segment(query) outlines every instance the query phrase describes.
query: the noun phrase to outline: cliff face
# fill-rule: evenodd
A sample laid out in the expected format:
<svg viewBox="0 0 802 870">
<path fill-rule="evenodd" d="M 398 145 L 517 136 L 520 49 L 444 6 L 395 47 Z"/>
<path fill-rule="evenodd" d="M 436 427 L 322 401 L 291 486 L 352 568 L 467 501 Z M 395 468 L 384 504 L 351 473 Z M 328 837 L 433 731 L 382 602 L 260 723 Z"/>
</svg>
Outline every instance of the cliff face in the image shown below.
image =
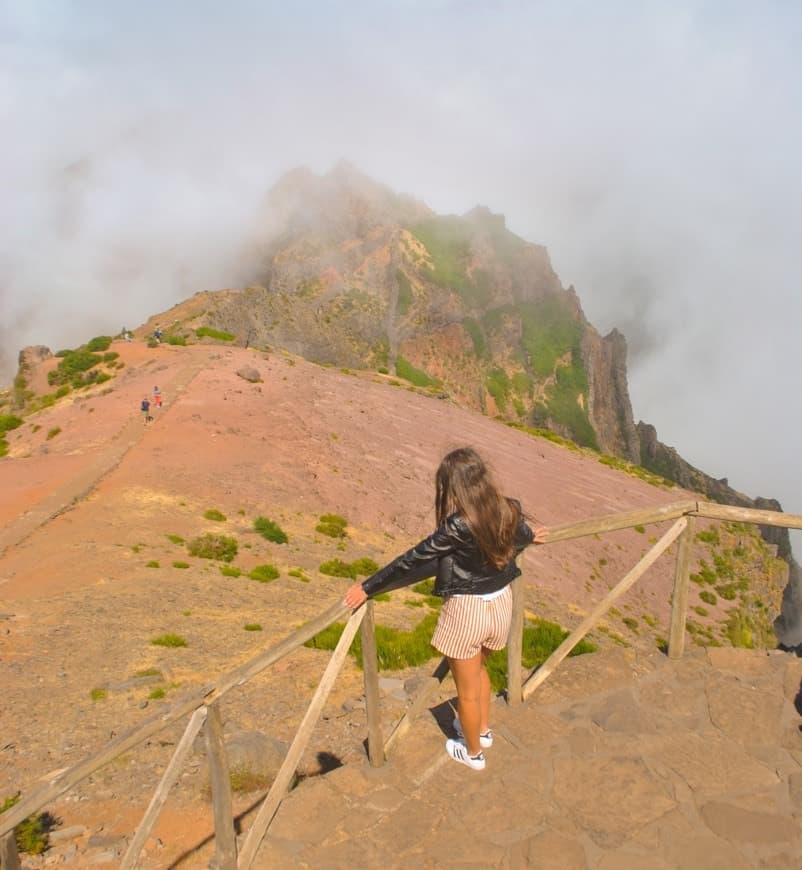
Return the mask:
<svg viewBox="0 0 802 870">
<path fill-rule="evenodd" d="M 527 425 L 550 428 L 581 444 L 596 447 L 638 461 L 637 445 L 626 381 L 626 344 L 617 331 L 603 339 L 587 321 L 574 291 L 562 287 L 544 247 L 524 241 L 508 230 L 503 216 L 479 206 L 462 216 L 438 216 L 420 202 L 397 194 L 343 164 L 322 178 L 302 169 L 289 174 L 269 194 L 257 237 L 251 246 L 261 264 L 254 273 L 252 285 L 238 294 L 228 294 L 206 310 L 202 324 L 231 333 L 250 344 L 280 346 L 320 363 L 385 370 L 449 396 L 460 404 Z"/>
<path fill-rule="evenodd" d="M 654 426 L 639 421 L 636 427 L 640 442 L 641 465 L 693 491 L 701 493 L 708 499 L 719 503 L 763 510 L 781 511 L 782 507 L 777 500 L 758 497 L 753 499 L 735 490 L 728 485 L 727 479 L 714 479 L 684 460 L 675 449 L 660 442 Z M 761 536 L 767 543 L 776 547 L 777 555 L 788 564 L 788 581 L 784 590 L 781 611 L 774 623 L 774 629 L 779 643 L 788 649 L 802 646 L 802 572 L 792 553 L 789 531 L 783 528 L 763 525 L 760 529 Z"/>
</svg>

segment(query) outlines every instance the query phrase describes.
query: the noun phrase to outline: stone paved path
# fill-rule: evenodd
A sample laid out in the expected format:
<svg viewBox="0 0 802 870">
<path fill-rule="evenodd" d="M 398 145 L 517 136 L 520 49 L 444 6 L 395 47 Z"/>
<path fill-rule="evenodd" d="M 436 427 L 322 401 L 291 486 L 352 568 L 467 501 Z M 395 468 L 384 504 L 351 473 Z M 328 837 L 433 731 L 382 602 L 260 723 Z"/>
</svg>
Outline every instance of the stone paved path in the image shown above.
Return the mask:
<svg viewBox="0 0 802 870">
<path fill-rule="evenodd" d="M 481 774 L 451 762 L 442 751 L 449 714 L 445 704 L 424 717 L 383 769 L 353 764 L 301 785 L 285 800 L 259 853 L 257 867 L 528 867 L 552 870 L 790 870 L 802 867 L 802 695 L 802 660 L 780 652 L 713 649 L 693 652 L 678 663 L 658 655 L 639 657 L 630 650 L 615 650 L 568 660 L 525 707 L 512 711 L 499 704 L 496 746 L 487 752 L 488 766 Z"/>
</svg>

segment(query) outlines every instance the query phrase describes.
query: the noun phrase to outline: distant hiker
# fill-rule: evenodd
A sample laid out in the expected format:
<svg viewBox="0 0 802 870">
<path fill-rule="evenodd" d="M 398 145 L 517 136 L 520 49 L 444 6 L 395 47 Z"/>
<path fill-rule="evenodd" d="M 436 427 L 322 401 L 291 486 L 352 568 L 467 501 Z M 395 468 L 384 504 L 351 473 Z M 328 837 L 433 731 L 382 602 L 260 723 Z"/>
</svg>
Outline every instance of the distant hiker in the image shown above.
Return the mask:
<svg viewBox="0 0 802 870">
<path fill-rule="evenodd" d="M 141 410 L 143 414 L 144 420 L 144 424 L 146 427 L 148 423 L 154 419 L 150 414 L 150 402 L 147 396 L 142 398 L 141 406 Z"/>
<path fill-rule="evenodd" d="M 163 334 L 161 330 L 162 329 L 157 328 L 154 332 L 154 336 L 157 342 L 161 343 L 161 339 Z"/>
<path fill-rule="evenodd" d="M 154 386 L 153 393 L 153 403 L 156 408 L 161 408 L 162 404 L 162 395 L 160 390 L 158 386 Z"/>
<path fill-rule="evenodd" d="M 519 501 L 502 496 L 478 452 L 468 447 L 455 450 L 445 456 L 436 473 L 435 505 L 438 528 L 426 538 L 361 583 L 351 585 L 342 601 L 355 610 L 369 598 L 383 591 L 399 588 L 435 575 L 434 593 L 445 598 L 431 643 L 447 658 L 456 684 L 458 699 L 458 715 L 452 723 L 458 738 L 446 740 L 445 751 L 454 760 L 478 771 L 485 768 L 483 749 L 493 745 L 493 734 L 489 726 L 491 683 L 484 663 L 492 651 L 506 646 L 512 616 L 512 595 L 509 585 L 520 573 L 514 558 L 531 543 L 545 543 L 547 528 L 539 527 L 534 533 L 526 521 Z"/>
</svg>

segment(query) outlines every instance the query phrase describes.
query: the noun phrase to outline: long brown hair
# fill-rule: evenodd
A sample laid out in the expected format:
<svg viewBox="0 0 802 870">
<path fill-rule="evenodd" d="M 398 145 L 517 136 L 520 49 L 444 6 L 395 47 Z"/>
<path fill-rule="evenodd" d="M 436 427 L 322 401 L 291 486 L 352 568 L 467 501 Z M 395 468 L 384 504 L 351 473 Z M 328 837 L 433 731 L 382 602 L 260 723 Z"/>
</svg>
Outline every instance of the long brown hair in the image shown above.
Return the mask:
<svg viewBox="0 0 802 870">
<path fill-rule="evenodd" d="M 519 516 L 518 507 L 500 493 L 486 464 L 473 448 L 463 447 L 452 451 L 444 457 L 436 473 L 436 488 L 435 505 L 438 524 L 442 523 L 446 517 L 454 513 L 459 513 L 468 525 L 482 554 L 487 562 L 501 568 L 505 566 L 514 553 L 513 541 Z"/>
</svg>

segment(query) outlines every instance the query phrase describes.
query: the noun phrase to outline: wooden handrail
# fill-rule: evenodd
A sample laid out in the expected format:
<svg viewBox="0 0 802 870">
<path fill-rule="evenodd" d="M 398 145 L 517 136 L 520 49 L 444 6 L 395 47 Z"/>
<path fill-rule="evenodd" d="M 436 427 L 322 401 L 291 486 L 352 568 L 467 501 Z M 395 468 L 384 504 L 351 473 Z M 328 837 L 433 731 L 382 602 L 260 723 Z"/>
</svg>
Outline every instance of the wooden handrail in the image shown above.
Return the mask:
<svg viewBox="0 0 802 870">
<path fill-rule="evenodd" d="M 0 844 L 7 848 L 19 823 L 111 761 L 189 713 L 194 714 L 125 857 L 126 866 L 135 866 L 137 857 L 134 847 L 152 822 L 190 746 L 189 734 L 196 735 L 211 706 L 230 690 L 245 683 L 334 622 L 348 615 L 350 619 L 277 779 L 260 811 L 262 834 L 274 814 L 298 759 L 327 695 L 365 611 L 352 612 L 340 600 L 270 648 L 217 679 L 212 685 L 194 692 L 107 744 L 98 753 L 69 768 L 55 771 L 44 778 L 44 784 L 0 816 Z M 618 597 L 624 594 L 684 531 L 676 573 L 671 622 L 672 658 L 681 655 L 687 605 L 687 577 L 693 517 L 802 529 L 802 516 L 773 511 L 727 506 L 709 502 L 681 501 L 658 507 L 646 508 L 550 527 L 547 544 L 673 519 L 677 520 L 656 544 L 526 681 L 520 694 L 526 699 L 554 670 Z M 424 708 L 428 698 L 448 674 L 447 661 L 442 660 L 384 745 L 385 754 L 409 728 L 413 717 Z M 254 827 L 246 842 L 248 857 L 240 866 L 249 866 L 261 838 Z"/>
</svg>

